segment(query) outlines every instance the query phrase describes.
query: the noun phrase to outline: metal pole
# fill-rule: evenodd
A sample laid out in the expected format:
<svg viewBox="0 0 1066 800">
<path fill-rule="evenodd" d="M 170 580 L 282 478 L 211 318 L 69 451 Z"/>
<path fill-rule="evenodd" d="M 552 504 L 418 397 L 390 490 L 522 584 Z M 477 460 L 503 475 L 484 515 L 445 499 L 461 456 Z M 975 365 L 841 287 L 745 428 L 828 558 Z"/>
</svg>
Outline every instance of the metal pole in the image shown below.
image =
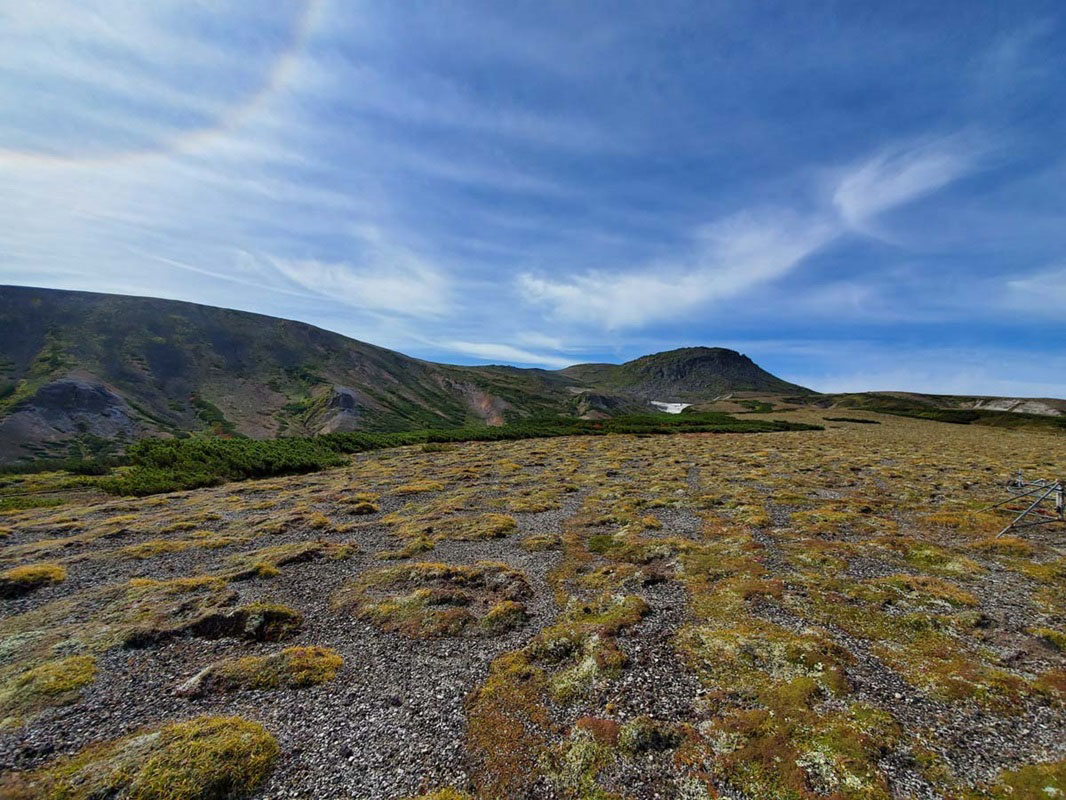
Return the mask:
<svg viewBox="0 0 1066 800">
<path fill-rule="evenodd" d="M 1041 485 L 1020 494 L 1012 494 L 1012 496 L 984 508 L 977 510 L 980 512 L 987 511 L 1007 503 L 1015 502 L 1021 498 L 1034 494 L 1046 488 L 1045 486 Z"/>
<path fill-rule="evenodd" d="M 1035 508 L 1055 491 L 1057 487 L 1054 484 L 1046 489 L 1046 491 L 1025 510 L 1018 515 L 1010 524 L 997 534 L 995 538 L 998 538 L 1012 528 L 1016 523 L 1027 515 Z"/>
</svg>

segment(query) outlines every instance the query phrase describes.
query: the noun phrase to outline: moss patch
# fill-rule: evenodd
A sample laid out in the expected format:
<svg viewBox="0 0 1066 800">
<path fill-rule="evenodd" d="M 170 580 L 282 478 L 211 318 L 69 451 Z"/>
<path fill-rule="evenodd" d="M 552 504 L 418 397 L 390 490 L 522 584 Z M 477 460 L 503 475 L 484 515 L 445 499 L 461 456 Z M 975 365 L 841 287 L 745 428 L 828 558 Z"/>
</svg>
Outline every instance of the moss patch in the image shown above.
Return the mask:
<svg viewBox="0 0 1066 800">
<path fill-rule="evenodd" d="M 52 563 L 39 563 L 12 568 L 0 573 L 0 597 L 7 598 L 18 597 L 29 593 L 43 586 L 62 582 L 66 579 L 67 573 L 66 569 L 61 565 Z"/>
<path fill-rule="evenodd" d="M 1051 763 L 1027 765 L 1016 770 L 1003 772 L 989 785 L 972 790 L 966 796 L 966 800 L 1053 800 L 1066 797 L 1066 760 Z"/>
<path fill-rule="evenodd" d="M 247 796 L 265 779 L 280 751 L 275 738 L 258 724 L 235 717 L 200 717 L 140 732 L 116 741 L 92 746 L 72 757 L 61 759 L 36 771 L 9 775 L 0 786 L 3 796 L 12 800 L 89 800 L 106 797 L 127 797 L 139 800 L 220 800 Z"/>
<path fill-rule="evenodd" d="M 17 675 L 0 688 L 0 727 L 18 722 L 20 718 L 45 707 L 63 705 L 77 701 L 81 688 L 92 682 L 96 673 L 96 659 L 90 656 L 76 655 L 43 663 Z"/>
<path fill-rule="evenodd" d="M 376 624 L 384 630 L 418 638 L 496 634 L 509 630 L 525 622 L 525 608 L 522 601 L 530 596 L 531 590 L 524 575 L 500 563 L 480 562 L 470 567 L 427 562 L 407 565 L 373 570 L 342 587 L 333 597 L 333 606 Z"/>
<path fill-rule="evenodd" d="M 307 646 L 286 648 L 280 652 L 262 656 L 252 656 L 221 661 L 208 667 L 177 688 L 177 693 L 187 695 L 198 695 L 217 691 L 224 692 L 245 689 L 297 689 L 332 681 L 343 664 L 343 658 L 332 649 L 321 647 Z"/>
</svg>

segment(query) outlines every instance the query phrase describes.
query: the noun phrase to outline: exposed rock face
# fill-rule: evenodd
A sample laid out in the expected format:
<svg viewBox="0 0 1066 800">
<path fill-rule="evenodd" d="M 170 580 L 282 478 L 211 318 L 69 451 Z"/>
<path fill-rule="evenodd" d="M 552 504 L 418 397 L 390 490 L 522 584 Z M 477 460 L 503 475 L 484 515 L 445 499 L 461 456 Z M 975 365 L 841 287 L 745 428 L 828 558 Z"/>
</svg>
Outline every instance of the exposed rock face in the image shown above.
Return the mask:
<svg viewBox="0 0 1066 800">
<path fill-rule="evenodd" d="M 630 411 L 638 410 L 636 406 L 632 401 L 618 396 L 591 392 L 581 392 L 578 396 L 576 410 L 578 416 L 591 419 L 601 418 Z"/>
<path fill-rule="evenodd" d="M 361 422 L 368 402 L 361 393 L 350 387 L 338 385 L 333 385 L 327 404 L 327 410 L 319 429 L 323 433 L 344 432 L 358 430 L 361 426 Z"/>
<path fill-rule="evenodd" d="M 485 424 L 492 426 L 499 426 L 506 423 L 505 412 L 512 407 L 505 400 L 466 383 L 453 382 L 451 386 L 452 390 L 457 392 L 472 413 Z"/>
<path fill-rule="evenodd" d="M 24 408 L 35 410 L 42 418 L 59 431 L 69 432 L 89 426 L 92 432 L 102 436 L 114 435 L 120 432 L 133 432 L 135 425 L 131 419 L 129 407 L 125 400 L 103 384 L 75 379 L 65 379 L 46 384 L 29 400 L 17 406 L 18 411 Z"/>
<path fill-rule="evenodd" d="M 133 410 L 123 398 L 103 383 L 83 378 L 68 377 L 45 384 L 31 397 L 17 403 L 9 415 L 0 420 L 0 451 L 15 454 L 28 451 L 43 442 L 61 441 L 82 433 L 106 439 L 133 439 L 144 434 L 143 426 L 136 420 Z"/>
<path fill-rule="evenodd" d="M 1049 416 L 1062 416 L 1063 412 L 1045 400 L 1039 399 L 1015 398 L 986 398 L 973 403 L 973 408 L 985 410 L 1007 411 L 1015 413 L 1035 414 Z"/>
</svg>

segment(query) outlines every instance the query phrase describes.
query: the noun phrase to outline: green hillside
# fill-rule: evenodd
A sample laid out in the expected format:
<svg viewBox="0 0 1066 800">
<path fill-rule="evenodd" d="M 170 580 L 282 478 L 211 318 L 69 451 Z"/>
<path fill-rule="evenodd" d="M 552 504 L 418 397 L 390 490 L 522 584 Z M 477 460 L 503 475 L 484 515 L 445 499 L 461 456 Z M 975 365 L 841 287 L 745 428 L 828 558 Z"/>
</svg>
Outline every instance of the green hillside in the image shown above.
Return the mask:
<svg viewBox="0 0 1066 800">
<path fill-rule="evenodd" d="M 579 364 L 557 371 L 499 366 L 455 366 L 427 362 L 296 321 L 176 301 L 23 287 L 0 287 L 0 463 L 38 459 L 95 456 L 117 452 L 144 436 L 215 436 L 266 439 L 352 432 L 375 433 L 499 426 L 560 417 L 594 419 L 655 412 L 650 401 L 693 404 L 689 411 L 744 413 L 795 409 L 806 406 L 861 408 L 953 421 L 965 419 L 983 424 L 1061 427 L 1066 402 L 1057 400 L 929 395 L 900 392 L 824 395 L 773 376 L 743 354 L 724 348 L 690 347 L 649 355 L 621 364 Z"/>
<path fill-rule="evenodd" d="M 581 365 L 560 371 L 496 366 L 475 367 L 434 364 L 298 322 L 177 301 L 21 287 L 0 287 L 0 460 L 65 456 L 112 450 L 148 435 L 210 434 L 261 439 L 352 431 L 383 432 L 502 424 L 546 416 L 599 417 L 650 410 L 647 400 L 708 399 L 728 388 L 765 387 L 796 392 L 808 391 L 776 379 L 736 352 L 718 349 L 694 348 L 652 356 L 622 365 Z"/>
<path fill-rule="evenodd" d="M 561 370 L 563 374 L 604 391 L 628 394 L 647 400 L 694 403 L 708 400 L 728 392 L 745 392 L 786 393 L 802 395 L 815 394 L 811 390 L 782 380 L 759 367 L 747 356 L 725 348 L 690 347 L 644 356 L 620 365 L 604 364 L 578 365 Z"/>
</svg>

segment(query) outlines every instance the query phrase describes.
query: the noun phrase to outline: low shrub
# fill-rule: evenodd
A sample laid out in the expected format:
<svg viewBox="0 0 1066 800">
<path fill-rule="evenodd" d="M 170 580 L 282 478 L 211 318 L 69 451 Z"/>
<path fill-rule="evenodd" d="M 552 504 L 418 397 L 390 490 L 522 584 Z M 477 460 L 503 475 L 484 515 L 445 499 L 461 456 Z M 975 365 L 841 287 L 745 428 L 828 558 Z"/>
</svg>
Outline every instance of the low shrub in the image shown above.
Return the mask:
<svg viewBox="0 0 1066 800">
<path fill-rule="evenodd" d="M 0 597 L 7 598 L 18 597 L 29 593 L 45 585 L 59 583 L 65 580 L 67 575 L 66 569 L 62 565 L 47 562 L 12 568 L 0 573 Z"/>
<path fill-rule="evenodd" d="M 438 452 L 437 445 L 468 441 L 500 441 L 576 435 L 769 432 L 823 429 L 818 426 L 774 420 L 739 420 L 721 413 L 694 413 L 679 415 L 634 414 L 599 420 L 554 417 L 516 422 L 501 426 L 422 430 L 391 433 L 350 432 L 326 434 L 315 437 L 256 440 L 241 438 L 192 437 L 180 439 L 144 439 L 132 445 L 126 453 L 131 466 L 97 482 L 107 492 L 124 495 L 145 495 L 211 486 L 235 480 L 312 472 L 343 464 L 345 454 L 416 444 Z M 398 493 L 438 490 L 429 483 L 399 487 Z"/>
</svg>

